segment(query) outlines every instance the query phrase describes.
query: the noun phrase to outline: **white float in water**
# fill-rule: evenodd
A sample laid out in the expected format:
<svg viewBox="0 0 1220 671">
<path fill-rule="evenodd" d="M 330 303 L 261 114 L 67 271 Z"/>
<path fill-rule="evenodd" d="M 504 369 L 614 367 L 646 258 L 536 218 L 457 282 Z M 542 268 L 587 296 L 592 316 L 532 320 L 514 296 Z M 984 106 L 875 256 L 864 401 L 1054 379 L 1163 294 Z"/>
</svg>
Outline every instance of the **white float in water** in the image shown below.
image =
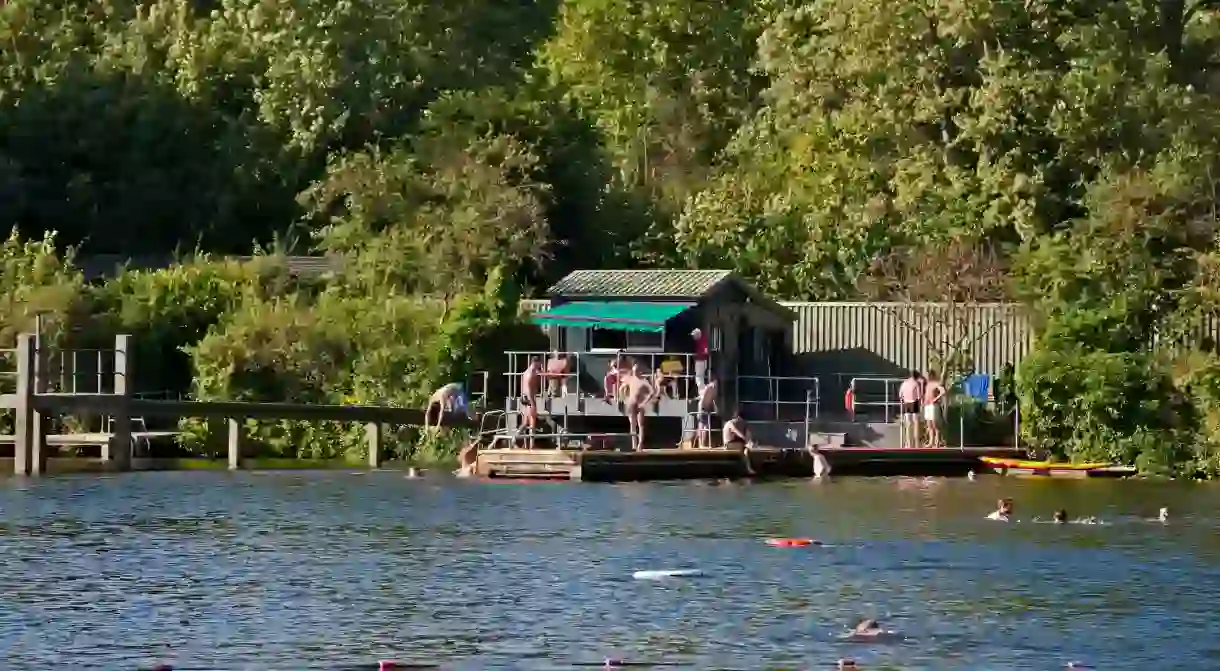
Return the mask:
<svg viewBox="0 0 1220 671">
<path fill-rule="evenodd" d="M 633 574 L 633 578 L 639 580 L 654 580 L 667 578 L 686 577 L 694 577 L 703 575 L 702 571 L 698 569 L 672 569 L 670 570 L 647 570 L 637 571 Z"/>
</svg>

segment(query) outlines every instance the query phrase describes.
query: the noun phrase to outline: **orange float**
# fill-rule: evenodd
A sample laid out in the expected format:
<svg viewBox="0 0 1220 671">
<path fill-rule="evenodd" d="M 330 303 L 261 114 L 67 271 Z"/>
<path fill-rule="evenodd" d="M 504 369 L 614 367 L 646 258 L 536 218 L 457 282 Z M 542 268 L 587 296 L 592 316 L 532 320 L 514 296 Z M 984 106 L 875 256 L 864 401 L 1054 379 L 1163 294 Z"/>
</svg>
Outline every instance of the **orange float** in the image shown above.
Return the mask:
<svg viewBox="0 0 1220 671">
<path fill-rule="evenodd" d="M 767 545 L 774 547 L 803 547 L 821 545 L 821 542 L 813 539 L 803 538 L 772 538 L 765 541 Z"/>
</svg>

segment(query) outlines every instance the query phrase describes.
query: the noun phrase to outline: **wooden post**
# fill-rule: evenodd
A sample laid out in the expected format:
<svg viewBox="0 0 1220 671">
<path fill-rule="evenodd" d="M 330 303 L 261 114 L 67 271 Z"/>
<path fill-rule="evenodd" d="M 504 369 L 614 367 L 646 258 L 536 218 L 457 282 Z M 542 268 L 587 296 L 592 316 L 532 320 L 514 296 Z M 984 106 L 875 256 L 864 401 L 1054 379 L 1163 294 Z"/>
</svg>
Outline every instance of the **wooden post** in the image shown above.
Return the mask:
<svg viewBox="0 0 1220 671">
<path fill-rule="evenodd" d="M 382 438 L 382 426 L 380 422 L 368 422 L 365 426 L 368 466 L 374 469 L 380 468 L 381 464 Z"/>
<path fill-rule="evenodd" d="M 130 470 L 131 466 L 133 439 L 131 433 L 131 422 L 129 402 L 134 385 L 131 380 L 132 370 L 130 351 L 130 336 L 125 334 L 116 335 L 114 350 L 114 394 L 119 400 L 115 414 L 112 419 L 112 428 L 108 448 L 102 455 L 104 461 L 112 461 L 116 470 L 125 471 Z"/>
<path fill-rule="evenodd" d="M 42 444 L 41 425 L 34 407 L 36 384 L 35 380 L 37 351 L 35 337 L 30 334 L 20 334 L 18 338 L 17 387 L 14 456 L 14 474 L 19 475 L 30 475 L 37 473 L 36 445 Z"/>
<path fill-rule="evenodd" d="M 228 463 L 229 470 L 236 470 L 240 469 L 241 465 L 242 420 L 238 418 L 228 418 Z"/>
</svg>

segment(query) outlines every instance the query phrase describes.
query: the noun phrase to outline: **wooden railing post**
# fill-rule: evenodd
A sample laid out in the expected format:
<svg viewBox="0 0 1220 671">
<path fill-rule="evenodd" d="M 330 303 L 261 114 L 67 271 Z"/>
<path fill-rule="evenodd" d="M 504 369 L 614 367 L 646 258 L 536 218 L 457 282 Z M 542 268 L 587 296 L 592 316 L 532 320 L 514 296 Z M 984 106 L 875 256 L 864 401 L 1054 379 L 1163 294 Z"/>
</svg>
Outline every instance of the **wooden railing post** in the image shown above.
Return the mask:
<svg viewBox="0 0 1220 671">
<path fill-rule="evenodd" d="M 241 466 L 241 439 L 242 419 L 231 417 L 227 419 L 228 433 L 228 466 L 229 470 L 238 470 Z"/>
<path fill-rule="evenodd" d="M 130 399 L 133 387 L 130 345 L 131 339 L 129 335 L 121 334 L 116 336 L 114 350 L 114 395 L 119 399 L 113 419 L 110 440 L 103 450 L 102 461 L 112 461 L 116 470 L 125 471 L 131 469 L 132 447 Z"/>
<path fill-rule="evenodd" d="M 47 451 L 44 433 L 45 424 L 35 405 L 35 397 L 38 390 L 37 361 L 40 354 L 37 349 L 37 338 L 31 334 L 20 334 L 18 338 L 17 362 L 18 366 L 14 455 L 14 473 L 18 475 L 38 475 L 45 471 Z"/>
<path fill-rule="evenodd" d="M 382 424 L 379 422 L 368 422 L 365 426 L 368 466 L 374 469 L 380 468 L 381 464 L 382 438 Z"/>
</svg>

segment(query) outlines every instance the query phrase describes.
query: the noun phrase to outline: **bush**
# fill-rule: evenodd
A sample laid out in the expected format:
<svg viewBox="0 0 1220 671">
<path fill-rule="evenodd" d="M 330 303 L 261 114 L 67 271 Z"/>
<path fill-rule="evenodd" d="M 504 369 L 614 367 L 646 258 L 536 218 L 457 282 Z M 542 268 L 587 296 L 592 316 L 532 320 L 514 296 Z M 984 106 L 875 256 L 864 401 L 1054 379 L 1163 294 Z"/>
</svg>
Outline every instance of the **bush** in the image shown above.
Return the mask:
<svg viewBox="0 0 1220 671">
<path fill-rule="evenodd" d="M 293 286 L 281 257 L 260 257 L 248 262 L 212 259 L 202 255 L 164 269 L 152 271 L 127 270 L 88 292 L 90 320 L 87 330 L 93 347 L 109 347 L 115 334 L 125 333 L 133 336 L 136 380 L 142 391 L 184 393 L 191 388 L 191 359 L 185 348 L 199 342 L 209 329 L 246 300 L 259 300 L 284 293 Z"/>
<path fill-rule="evenodd" d="M 1016 375 L 1021 408 L 1021 427 L 1023 442 L 1046 455 L 1075 462 L 1113 462 L 1136 465 L 1145 471 L 1170 472 L 1183 468 L 1191 461 L 1192 411 L 1185 398 L 1175 388 L 1166 366 L 1150 354 L 1095 352 L 1079 349 L 1048 349 L 1040 342 L 1021 364 Z"/>
<path fill-rule="evenodd" d="M 513 337 L 538 338 L 539 332 L 518 322 L 516 297 L 495 280 L 483 294 L 462 295 L 449 302 L 408 295 L 391 295 L 375 298 L 347 295 L 337 289 L 314 298 L 298 294 L 269 300 L 250 298 L 214 328 L 190 351 L 194 366 L 194 392 L 198 399 L 422 407 L 434 389 L 447 381 L 466 381 L 475 370 L 492 370 L 492 378 L 503 378 L 504 350 L 518 344 L 538 346 L 537 342 L 522 343 Z M 279 457 L 364 459 L 367 455 L 362 426 L 284 420 L 247 422 L 247 439 L 256 454 Z M 422 444 L 417 427 L 389 427 L 385 440 L 390 457 L 419 461 L 445 461 L 454 457 L 462 442 L 462 432 L 444 433 Z M 224 451 L 225 428 L 202 420 L 182 421 L 187 448 L 216 457 Z"/>
</svg>

